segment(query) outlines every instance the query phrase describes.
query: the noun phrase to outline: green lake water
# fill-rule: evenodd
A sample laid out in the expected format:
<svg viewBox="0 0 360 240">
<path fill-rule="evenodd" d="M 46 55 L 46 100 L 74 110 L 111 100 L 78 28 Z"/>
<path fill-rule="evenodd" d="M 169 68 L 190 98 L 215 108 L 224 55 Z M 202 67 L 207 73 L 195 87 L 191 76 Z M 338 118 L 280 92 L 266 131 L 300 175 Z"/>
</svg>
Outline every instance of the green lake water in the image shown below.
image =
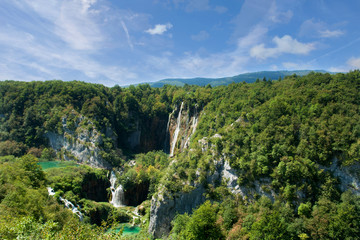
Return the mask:
<svg viewBox="0 0 360 240">
<path fill-rule="evenodd" d="M 137 226 L 132 226 L 129 224 L 120 224 L 118 227 L 114 228 L 113 228 L 109 231 L 115 231 L 117 234 L 123 227 L 123 232 L 122 234 L 123 236 L 128 235 L 132 235 L 136 234 L 140 232 L 141 228 Z"/>
<path fill-rule="evenodd" d="M 46 162 L 39 162 L 38 164 L 41 166 L 44 171 L 51 168 L 58 168 L 70 166 L 78 166 L 78 164 L 72 162 L 56 161 L 50 161 Z"/>
</svg>

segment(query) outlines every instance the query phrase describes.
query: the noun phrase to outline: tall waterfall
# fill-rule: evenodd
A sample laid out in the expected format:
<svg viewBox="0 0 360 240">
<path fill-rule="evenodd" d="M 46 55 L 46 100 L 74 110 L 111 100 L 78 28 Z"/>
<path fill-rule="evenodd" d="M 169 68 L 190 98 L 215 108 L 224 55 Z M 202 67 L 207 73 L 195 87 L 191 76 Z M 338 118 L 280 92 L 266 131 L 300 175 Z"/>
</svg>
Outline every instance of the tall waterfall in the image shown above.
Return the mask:
<svg viewBox="0 0 360 240">
<path fill-rule="evenodd" d="M 164 143 L 164 151 L 165 153 L 169 153 L 169 148 L 170 148 L 169 144 L 169 140 L 170 136 L 168 135 L 170 135 L 169 130 L 170 125 L 171 117 L 173 114 L 175 110 L 175 108 L 172 112 L 172 113 L 169 114 L 167 125 L 165 138 Z"/>
<path fill-rule="evenodd" d="M 114 171 L 111 171 L 110 180 L 111 185 L 110 187 L 112 196 L 111 199 L 110 203 L 115 207 L 119 207 L 124 206 L 124 202 L 125 198 L 124 197 L 124 193 L 123 188 L 121 184 L 116 188 L 115 187 L 116 181 L 117 179 Z"/>
<path fill-rule="evenodd" d="M 189 147 L 189 143 L 191 136 L 195 133 L 198 122 L 199 117 L 197 111 L 197 104 L 195 107 L 195 111 L 194 115 L 192 119 L 191 132 L 186 140 L 185 145 L 184 143 L 184 148 L 185 148 Z"/>
<path fill-rule="evenodd" d="M 181 119 L 181 115 L 183 107 L 183 103 L 182 101 L 181 105 L 178 115 L 176 127 L 173 138 L 171 143 L 171 147 L 170 156 L 171 158 L 174 154 L 174 152 L 178 136 L 180 131 Z"/>
</svg>

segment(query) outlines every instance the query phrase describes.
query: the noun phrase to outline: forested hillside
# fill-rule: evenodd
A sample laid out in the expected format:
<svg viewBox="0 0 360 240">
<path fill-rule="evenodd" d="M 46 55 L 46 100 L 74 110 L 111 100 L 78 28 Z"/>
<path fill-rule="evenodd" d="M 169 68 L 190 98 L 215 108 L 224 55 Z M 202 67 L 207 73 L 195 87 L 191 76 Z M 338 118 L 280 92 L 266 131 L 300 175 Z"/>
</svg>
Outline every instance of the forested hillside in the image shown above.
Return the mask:
<svg viewBox="0 0 360 240">
<path fill-rule="evenodd" d="M 166 84 L 170 85 L 183 86 L 186 84 L 190 85 L 205 86 L 209 84 L 213 87 L 217 86 L 226 85 L 233 83 L 237 83 L 241 82 L 252 83 L 256 81 L 256 79 L 269 79 L 278 80 L 279 78 L 283 78 L 287 76 L 290 76 L 294 74 L 301 76 L 306 75 L 313 71 L 307 70 L 299 70 L 295 71 L 266 71 L 245 73 L 230 77 L 216 78 L 188 78 L 179 79 L 175 78 L 171 79 L 165 79 L 149 83 L 151 87 L 162 87 Z M 326 73 L 326 71 L 321 70 L 317 70 L 314 72 Z"/>
<path fill-rule="evenodd" d="M 0 237 L 6 239 L 23 238 L 78 239 L 94 238 L 103 239 L 132 238 L 104 230 L 117 223 L 131 221 L 144 229 L 135 239 L 154 237 L 176 239 L 360 239 L 360 71 L 353 71 L 346 74 L 311 73 L 305 76 L 292 75 L 279 80 L 259 79 L 252 83 L 241 82 L 219 87 L 186 85 L 182 87 L 166 85 L 160 88 L 153 88 L 148 85 L 108 88 L 101 85 L 72 81 L 21 82 L 9 81 L 0 82 Z M 51 186 L 58 196 L 65 197 L 80 206 L 86 218 L 82 222 L 47 193 L 46 186 Z M 100 169 L 83 166 L 43 171 L 36 162 L 63 160 L 96 167 Z M 113 189 L 116 184 L 123 190 L 122 203 L 128 207 L 115 207 L 108 202 L 115 196 Z M 116 176 L 116 183 L 110 181 L 111 176 Z"/>
</svg>

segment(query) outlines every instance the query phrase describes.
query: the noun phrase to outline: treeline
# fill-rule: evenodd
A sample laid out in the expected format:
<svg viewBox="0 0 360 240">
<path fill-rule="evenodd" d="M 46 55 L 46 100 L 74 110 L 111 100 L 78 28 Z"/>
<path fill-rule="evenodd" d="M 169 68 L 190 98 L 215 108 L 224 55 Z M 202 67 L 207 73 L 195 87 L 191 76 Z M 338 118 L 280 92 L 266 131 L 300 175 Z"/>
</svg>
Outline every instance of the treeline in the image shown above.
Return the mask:
<svg viewBox="0 0 360 240">
<path fill-rule="evenodd" d="M 19 158 L 16 158 L 12 156 L 0 157 L 0 239 L 62 239 L 66 240 L 71 239 L 130 239 L 114 231 L 108 231 L 110 227 L 115 227 L 122 222 L 128 222 L 133 219 L 126 210 L 114 208 L 108 201 L 107 194 L 98 197 L 106 198 L 106 202 L 99 202 L 91 201 L 86 194 L 90 194 L 83 188 L 94 183 L 94 179 L 102 180 L 106 180 L 106 170 L 94 169 L 86 166 L 72 167 L 68 167 L 61 169 L 51 169 L 47 172 L 42 171 L 37 158 L 32 155 L 25 155 Z M 80 222 L 78 216 L 74 214 L 71 210 L 66 209 L 58 199 L 59 196 L 69 199 L 78 207 L 84 215 L 84 220 Z M 55 188 L 57 192 L 54 196 L 49 196 L 46 186 L 51 186 Z M 141 239 L 148 238 L 146 231 L 144 231 L 136 236 Z M 101 182 L 95 182 L 95 184 L 101 184 Z"/>
<path fill-rule="evenodd" d="M 296 211 L 288 205 L 278 201 L 272 203 L 268 198 L 263 197 L 254 202 L 250 205 L 247 205 L 242 202 L 227 198 L 220 202 L 212 202 L 208 201 L 195 210 L 192 215 L 185 214 L 176 216 L 172 223 L 173 228 L 170 235 L 170 239 L 196 240 L 219 239 L 227 239 L 231 240 L 240 239 L 343 239 L 360 239 L 360 197 L 354 195 L 349 191 L 342 194 L 339 201 L 330 200 L 325 197 L 320 198 L 314 205 L 308 202 L 301 204 Z"/>
<path fill-rule="evenodd" d="M 129 164 L 121 166 L 124 171 L 119 180 L 126 188 L 144 182 L 149 183 L 149 196 L 155 193 L 158 185 L 164 186 L 166 194 L 192 191 L 199 184 L 203 184 L 207 190 L 206 196 L 211 202 L 207 202 L 191 215 L 179 215 L 173 222 L 172 238 L 180 239 L 359 239 L 359 199 L 350 191 L 342 192 L 339 179 L 326 169 L 337 162 L 336 167 L 349 167 L 360 164 L 360 71 L 353 71 L 346 74 L 331 74 L 312 73 L 301 78 L 295 75 L 274 81 L 265 79 L 259 80 L 252 84 L 241 83 L 211 88 L 194 86 L 153 88 L 147 85 L 125 88 L 117 87 L 109 88 L 99 85 L 80 82 L 68 82 L 56 81 L 27 83 L 10 81 L 0 82 L 0 155 L 21 156 L 28 152 L 45 159 L 50 155 L 44 135 L 46 131 L 61 132 L 62 117 L 75 111 L 73 122 L 80 115 L 87 117 L 101 132 L 110 127 L 115 130 L 117 141 L 106 139 L 101 147 L 114 158 L 118 157 L 116 150 L 126 148 L 125 136 L 136 128 L 134 121 L 158 118 L 167 119 L 174 105 L 183 101 L 190 106 L 197 104 L 202 110 L 197 130 L 192 137 L 190 148 L 177 156 L 171 163 L 164 153 L 152 152 L 135 156 L 135 167 Z M 20 212 L 13 225 L 22 227 L 21 216 L 32 216 L 32 220 L 44 227 L 57 217 L 53 214 L 36 214 L 39 208 L 26 205 L 35 201 L 17 200 L 16 196 L 37 194 L 46 200 L 42 173 L 38 169 L 22 170 L 17 174 L 15 169 L 23 169 L 22 161 L 32 162 L 28 155 L 12 161 L 3 160 L 0 178 L 2 186 L 0 193 L 1 204 L 12 203 L 3 208 L 6 215 L 1 219 L 11 219 L 13 213 Z M 245 199 L 231 195 L 225 181 L 209 184 L 206 178 L 216 170 L 215 162 L 223 157 L 237 173 L 239 186 L 251 188 L 255 182 L 265 180 L 269 183 L 266 191 L 275 193 L 274 203 L 259 194 Z M 76 200 L 79 195 L 75 184 L 60 180 L 60 189 Z M 16 180 L 27 174 L 29 180 Z M 17 208 L 8 208 L 17 202 L 21 202 Z M 38 201 L 46 206 L 52 203 Z M 13 194 L 6 189 L 15 189 Z M 76 172 L 69 175 L 77 177 Z M 66 224 L 62 229 L 71 227 Z M 5 200 L 11 197 L 15 200 Z"/>
<path fill-rule="evenodd" d="M 62 117 L 67 116 L 67 124 L 70 129 L 75 126 L 77 119 L 82 115 L 91 120 L 98 130 L 104 132 L 109 127 L 116 133 L 116 142 L 110 139 L 104 139 L 104 143 L 101 147 L 107 152 L 118 148 L 129 149 L 127 138 L 131 132 L 135 131 L 137 126 L 136 122 L 140 121 L 140 125 L 145 125 L 149 121 L 155 118 L 162 119 L 166 129 L 166 122 L 174 104 L 178 104 L 182 101 L 187 101 L 189 104 L 203 106 L 209 101 L 210 89 L 193 86 L 186 86 L 182 88 L 174 86 L 165 86 L 161 88 L 152 88 L 147 84 L 122 88 L 118 86 L 108 88 L 98 84 L 93 84 L 76 81 L 68 82 L 59 81 L 31 82 L 1 81 L 0 86 L 0 155 L 6 155 L 10 154 L 20 156 L 26 153 L 32 148 L 42 149 L 47 146 L 46 131 L 62 133 Z"/>
</svg>

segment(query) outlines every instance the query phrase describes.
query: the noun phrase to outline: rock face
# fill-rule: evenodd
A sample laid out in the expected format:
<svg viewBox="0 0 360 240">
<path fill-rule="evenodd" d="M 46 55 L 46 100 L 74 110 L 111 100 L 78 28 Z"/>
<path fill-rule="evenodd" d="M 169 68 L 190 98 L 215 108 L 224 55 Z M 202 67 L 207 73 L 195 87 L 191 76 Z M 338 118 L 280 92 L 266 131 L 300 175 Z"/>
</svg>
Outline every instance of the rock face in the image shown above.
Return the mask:
<svg viewBox="0 0 360 240">
<path fill-rule="evenodd" d="M 227 182 L 227 188 L 234 194 L 240 195 L 243 199 L 248 198 L 254 198 L 254 195 L 265 196 L 274 201 L 275 197 L 275 192 L 272 190 L 268 191 L 264 189 L 270 189 L 271 182 L 271 178 L 260 178 L 254 181 L 253 186 L 249 187 L 250 186 L 243 186 L 238 184 L 238 177 L 235 170 L 231 168 L 229 162 L 224 160 L 220 160 L 218 164 L 218 175 L 220 175 L 222 180 L 223 181 Z"/>
<path fill-rule="evenodd" d="M 360 195 L 360 164 L 356 163 L 350 166 L 340 166 L 336 157 L 334 157 L 332 163 L 330 167 L 321 167 L 324 169 L 331 172 L 334 176 L 339 178 L 340 182 L 340 190 L 342 191 L 346 191 L 347 189 L 351 189 L 356 195 Z"/>
<path fill-rule="evenodd" d="M 188 193 L 179 193 L 171 197 L 164 197 L 161 190 L 161 185 L 159 188 L 159 194 L 153 196 L 151 204 L 149 231 L 155 238 L 157 238 L 168 235 L 171 229 L 171 222 L 176 215 L 177 214 L 190 213 L 200 205 L 206 201 L 205 196 L 204 198 L 205 188 L 201 185 L 197 185 L 194 190 Z M 234 194 L 239 195 L 244 199 L 245 197 L 251 199 L 256 197 L 254 196 L 266 196 L 274 201 L 275 192 L 271 191 L 267 192 L 266 190 L 271 183 L 271 179 L 260 179 L 254 182 L 253 186 L 240 186 L 238 183 L 238 173 L 233 169 L 231 167 L 225 156 L 214 156 L 214 158 L 219 160 L 212 160 L 215 167 L 215 172 L 207 172 L 206 182 L 215 186 L 219 182 L 225 182 L 228 189 Z M 206 148 L 215 148 L 207 142 L 207 139 L 199 140 L 202 147 Z M 211 138 L 222 138 L 218 133 Z"/>
<path fill-rule="evenodd" d="M 86 119 L 84 117 L 80 116 L 74 126 L 72 131 L 68 126 L 67 117 L 63 117 L 62 122 L 62 130 L 63 134 L 52 132 L 48 132 L 44 135 L 48 138 L 50 146 L 59 154 L 61 159 L 68 160 L 73 160 L 79 162 L 77 163 L 86 164 L 94 167 L 105 168 L 109 169 L 111 167 L 109 163 L 104 160 L 100 155 L 101 150 L 98 146 L 102 144 L 102 138 L 100 132 L 96 130 L 92 123 Z M 80 126 L 83 121 L 88 121 L 87 127 Z"/>
<path fill-rule="evenodd" d="M 148 195 L 149 191 L 150 182 L 145 181 L 140 184 L 135 184 L 132 186 L 126 189 L 124 196 L 124 204 L 126 205 L 133 206 L 137 206 L 141 204 L 142 202 L 146 200 Z"/>
<path fill-rule="evenodd" d="M 161 195 L 152 198 L 151 205 L 150 215 L 149 232 L 151 234 L 156 238 L 168 235 L 171 229 L 171 222 L 176 214 L 191 213 L 193 209 L 194 209 L 200 205 L 205 201 L 205 197 L 202 195 L 205 193 L 205 189 L 201 186 L 198 186 L 196 189 L 188 193 L 180 193 L 180 196 L 176 197 L 165 197 Z"/>
<path fill-rule="evenodd" d="M 107 190 L 110 186 L 110 184 L 107 178 L 99 178 L 96 174 L 92 172 L 93 173 L 87 173 L 84 177 L 84 179 L 81 186 L 82 191 L 81 192 L 81 197 L 84 198 L 90 199 L 99 202 L 104 202 L 108 201 L 108 194 Z"/>
<path fill-rule="evenodd" d="M 163 150 L 163 144 L 165 140 L 167 119 L 164 117 L 156 116 L 150 119 L 140 119 L 140 117 L 137 119 L 135 121 L 132 125 L 133 130 L 128 133 L 126 145 L 131 149 L 137 152 L 146 152 L 154 150 Z"/>
</svg>

